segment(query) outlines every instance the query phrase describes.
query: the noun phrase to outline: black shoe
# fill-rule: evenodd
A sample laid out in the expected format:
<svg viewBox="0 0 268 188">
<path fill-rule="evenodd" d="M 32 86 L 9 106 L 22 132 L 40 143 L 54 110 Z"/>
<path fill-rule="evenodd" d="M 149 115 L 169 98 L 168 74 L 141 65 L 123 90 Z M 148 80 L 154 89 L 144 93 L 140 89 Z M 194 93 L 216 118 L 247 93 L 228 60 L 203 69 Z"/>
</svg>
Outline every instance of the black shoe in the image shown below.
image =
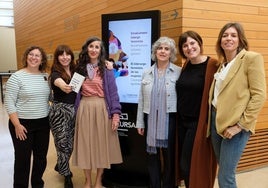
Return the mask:
<svg viewBox="0 0 268 188">
<path fill-rule="evenodd" d="M 72 182 L 71 175 L 67 175 L 69 176 L 65 176 L 64 188 L 73 188 L 73 183 Z"/>
<path fill-rule="evenodd" d="M 59 172 L 58 165 L 56 164 L 54 168 L 55 171 Z"/>
</svg>

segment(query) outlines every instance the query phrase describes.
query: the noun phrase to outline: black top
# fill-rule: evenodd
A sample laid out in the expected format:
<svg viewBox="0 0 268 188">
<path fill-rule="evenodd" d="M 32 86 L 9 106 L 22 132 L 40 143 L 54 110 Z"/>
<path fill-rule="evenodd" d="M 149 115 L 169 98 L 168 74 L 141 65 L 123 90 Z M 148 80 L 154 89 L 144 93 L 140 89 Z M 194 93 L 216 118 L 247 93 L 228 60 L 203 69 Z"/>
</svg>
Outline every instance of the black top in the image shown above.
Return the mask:
<svg viewBox="0 0 268 188">
<path fill-rule="evenodd" d="M 58 78 L 61 78 L 61 74 L 60 73 L 55 71 L 51 73 L 51 87 L 53 91 L 53 101 L 56 102 L 61 102 L 70 104 L 74 104 L 76 96 L 76 94 L 73 90 L 72 92 L 68 94 L 64 92 L 58 87 L 54 85 L 54 81 Z M 67 84 L 69 84 L 68 82 Z"/>
<path fill-rule="evenodd" d="M 182 71 L 180 76 L 176 83 L 177 99 L 178 103 L 177 104 L 177 111 L 180 117 L 186 120 L 198 120 L 200 109 L 202 97 L 204 86 L 205 77 L 206 69 L 209 57 L 208 57 L 205 62 L 203 62 L 199 64 L 192 64 L 190 61 Z"/>
</svg>

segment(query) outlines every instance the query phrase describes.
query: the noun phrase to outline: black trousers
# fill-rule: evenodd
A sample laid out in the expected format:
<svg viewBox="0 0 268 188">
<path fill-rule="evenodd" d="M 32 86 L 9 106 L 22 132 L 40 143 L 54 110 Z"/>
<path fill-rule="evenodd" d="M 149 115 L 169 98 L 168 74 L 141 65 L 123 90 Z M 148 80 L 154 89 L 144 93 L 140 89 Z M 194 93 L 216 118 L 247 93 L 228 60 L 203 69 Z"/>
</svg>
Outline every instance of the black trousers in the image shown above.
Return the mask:
<svg viewBox="0 0 268 188">
<path fill-rule="evenodd" d="M 168 143 L 168 147 L 166 148 L 157 148 L 157 153 L 155 154 L 147 154 L 147 157 L 148 161 L 147 161 L 150 180 L 150 187 L 153 188 L 174 188 L 175 186 L 175 138 L 176 118 L 176 114 L 174 113 L 170 113 L 169 116 L 169 124 Z M 146 114 L 144 117 L 146 129 L 144 130 L 147 130 L 147 120 L 148 116 Z M 144 133 L 147 134 L 147 132 Z"/>
<path fill-rule="evenodd" d="M 23 141 L 16 138 L 15 128 L 11 121 L 9 121 L 9 128 L 13 143 L 15 153 L 14 174 L 14 179 L 13 188 L 28 188 L 30 171 L 31 161 L 31 156 L 33 156 L 32 167 L 31 182 L 32 188 L 41 188 L 44 186 L 44 182 L 42 178 L 44 172 L 47 164 L 47 160 L 46 158 L 48 150 L 49 142 L 49 124 L 48 117 L 37 119 L 19 119 L 21 124 L 27 129 L 27 139 Z"/>
<path fill-rule="evenodd" d="M 195 138 L 197 128 L 198 120 L 184 120 L 183 118 L 179 117 L 178 120 L 179 124 L 178 129 L 179 151 L 180 155 L 179 168 L 181 177 L 184 179 L 185 184 L 186 188 L 190 187 L 189 186 L 190 176 L 191 160 L 192 156 L 192 151 Z"/>
</svg>

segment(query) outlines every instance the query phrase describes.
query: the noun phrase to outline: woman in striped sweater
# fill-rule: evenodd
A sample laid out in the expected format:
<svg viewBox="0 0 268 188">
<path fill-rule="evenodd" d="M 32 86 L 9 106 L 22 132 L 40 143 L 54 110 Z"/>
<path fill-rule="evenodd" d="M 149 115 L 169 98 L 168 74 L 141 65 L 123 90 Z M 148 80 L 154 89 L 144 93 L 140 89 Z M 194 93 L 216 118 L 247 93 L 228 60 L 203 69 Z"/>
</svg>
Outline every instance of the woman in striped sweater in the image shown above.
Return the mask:
<svg viewBox="0 0 268 188">
<path fill-rule="evenodd" d="M 31 170 L 31 184 L 32 188 L 39 188 L 44 187 L 44 181 L 41 179 L 45 170 L 47 162 L 46 158 L 49 144 L 49 126 L 48 115 L 49 105 L 48 101 L 50 92 L 47 76 L 45 72 L 47 64 L 47 58 L 43 49 L 37 46 L 32 46 L 25 50 L 23 57 L 23 61 L 24 67 L 20 70 L 11 75 L 6 84 L 5 106 L 9 117 L 9 128 L 13 143 L 15 153 L 14 174 L 14 179 L 13 188 L 27 188 L 29 183 L 29 176 Z M 33 155 L 32 168 L 30 171 L 31 163 L 31 155 Z"/>
</svg>

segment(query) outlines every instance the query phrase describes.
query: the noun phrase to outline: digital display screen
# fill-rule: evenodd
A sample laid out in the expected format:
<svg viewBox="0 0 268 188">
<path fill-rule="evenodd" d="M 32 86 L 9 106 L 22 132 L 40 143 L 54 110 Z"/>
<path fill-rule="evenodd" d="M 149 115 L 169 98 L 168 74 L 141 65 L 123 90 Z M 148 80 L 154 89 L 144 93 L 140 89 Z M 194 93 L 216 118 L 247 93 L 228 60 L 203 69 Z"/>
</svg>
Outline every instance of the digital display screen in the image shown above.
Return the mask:
<svg viewBox="0 0 268 188">
<path fill-rule="evenodd" d="M 138 103 L 139 92 L 140 88 L 142 74 L 144 70 L 150 67 L 152 63 L 151 58 L 151 47 L 153 42 L 158 39 L 160 31 L 159 26 L 159 11 L 146 11 L 144 12 L 120 13 L 114 14 L 102 15 L 102 37 L 106 47 L 108 55 L 107 59 L 113 62 L 113 69 L 116 80 L 119 95 L 121 103 Z"/>
</svg>

